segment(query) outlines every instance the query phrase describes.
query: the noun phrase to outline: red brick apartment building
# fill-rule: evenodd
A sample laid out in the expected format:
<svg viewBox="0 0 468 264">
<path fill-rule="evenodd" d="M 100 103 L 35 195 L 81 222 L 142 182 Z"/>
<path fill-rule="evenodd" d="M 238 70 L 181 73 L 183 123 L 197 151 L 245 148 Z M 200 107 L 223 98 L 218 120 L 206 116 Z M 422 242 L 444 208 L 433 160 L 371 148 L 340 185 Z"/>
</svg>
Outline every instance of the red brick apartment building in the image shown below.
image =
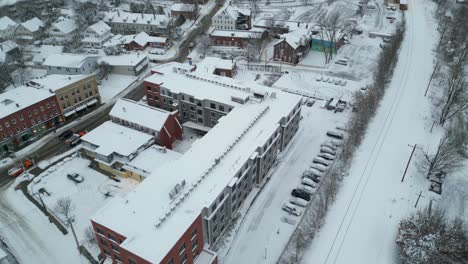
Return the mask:
<svg viewBox="0 0 468 264">
<path fill-rule="evenodd" d="M 54 93 L 48 90 L 22 86 L 0 94 L 0 141 L 1 151 L 6 151 L 13 150 L 21 146 L 36 136 L 44 133 L 48 130 L 64 120 L 57 98 Z"/>
</svg>

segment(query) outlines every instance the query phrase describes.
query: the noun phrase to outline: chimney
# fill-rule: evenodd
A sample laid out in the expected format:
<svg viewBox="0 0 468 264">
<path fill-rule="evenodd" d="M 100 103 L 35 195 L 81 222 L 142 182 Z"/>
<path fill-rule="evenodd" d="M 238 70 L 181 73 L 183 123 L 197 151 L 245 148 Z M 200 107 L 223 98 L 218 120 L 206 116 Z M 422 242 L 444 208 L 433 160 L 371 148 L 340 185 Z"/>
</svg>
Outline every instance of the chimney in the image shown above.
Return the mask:
<svg viewBox="0 0 468 264">
<path fill-rule="evenodd" d="M 123 112 L 126 112 L 126 108 L 124 107 L 122 107 Z"/>
<path fill-rule="evenodd" d="M 19 108 L 20 107 L 18 103 L 16 103 L 16 106 Z"/>
</svg>

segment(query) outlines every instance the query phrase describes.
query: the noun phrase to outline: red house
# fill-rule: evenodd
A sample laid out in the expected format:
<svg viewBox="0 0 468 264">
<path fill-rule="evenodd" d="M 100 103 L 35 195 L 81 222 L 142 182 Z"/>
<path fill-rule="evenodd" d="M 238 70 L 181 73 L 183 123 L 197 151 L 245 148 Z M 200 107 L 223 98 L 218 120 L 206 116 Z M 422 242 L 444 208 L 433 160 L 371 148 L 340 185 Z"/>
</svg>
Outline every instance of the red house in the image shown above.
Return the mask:
<svg viewBox="0 0 468 264">
<path fill-rule="evenodd" d="M 265 29 L 260 29 L 257 28 L 249 30 L 222 30 L 214 29 L 210 34 L 210 38 L 214 46 L 233 46 L 242 48 L 246 47 L 249 41 L 262 41 L 265 37 L 267 33 L 266 33 Z"/>
<path fill-rule="evenodd" d="M 149 47 L 158 48 L 166 48 L 168 44 L 167 42 L 167 38 L 163 37 L 157 37 L 151 36 L 144 32 L 142 32 L 136 35 L 127 35 L 122 37 L 123 40 L 122 40 L 121 44 L 125 49 L 130 50 L 144 50 Z"/>
<path fill-rule="evenodd" d="M 197 10 L 196 5 L 192 4 L 176 3 L 172 5 L 171 10 L 171 15 L 172 17 L 183 16 L 185 19 L 190 20 L 195 20 L 197 17 Z"/>
<path fill-rule="evenodd" d="M 48 90 L 22 86 L 5 92 L 0 95 L 0 141 L 1 151 L 7 151 L 16 149 L 28 142 L 33 138 L 45 133 L 53 127 L 64 120 L 64 118 L 61 112 L 58 101 L 54 93 Z"/>
<path fill-rule="evenodd" d="M 171 149 L 174 141 L 182 139 L 182 127 L 179 121 L 178 111 L 169 112 L 146 105 L 142 104 L 126 99 L 119 99 L 114 106 L 109 114 L 110 118 L 113 122 L 154 136 L 156 144 Z"/>
<path fill-rule="evenodd" d="M 229 77 L 231 78 L 235 75 L 237 71 L 237 67 L 235 62 L 233 60 L 229 60 L 213 57 L 206 57 L 203 61 L 199 62 L 196 66 L 197 68 L 197 72 L 210 73 L 221 76 Z"/>
<path fill-rule="evenodd" d="M 298 30 L 282 35 L 282 39 L 278 40 L 274 45 L 274 60 L 282 60 L 280 61 L 296 64 L 307 55 L 309 50 L 310 36 L 309 32 L 306 30 Z"/>
</svg>

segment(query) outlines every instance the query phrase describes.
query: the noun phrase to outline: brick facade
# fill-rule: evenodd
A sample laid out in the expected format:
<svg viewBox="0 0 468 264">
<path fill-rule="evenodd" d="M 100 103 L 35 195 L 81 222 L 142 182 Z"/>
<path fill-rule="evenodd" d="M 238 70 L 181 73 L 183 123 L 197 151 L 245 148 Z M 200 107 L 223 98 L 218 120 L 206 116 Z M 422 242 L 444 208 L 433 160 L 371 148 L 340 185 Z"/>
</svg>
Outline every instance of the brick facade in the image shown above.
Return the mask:
<svg viewBox="0 0 468 264">
<path fill-rule="evenodd" d="M 299 63 L 300 60 L 304 57 L 308 50 L 307 47 L 305 47 L 301 45 L 294 49 L 286 40 L 282 40 L 274 45 L 274 60 L 280 60 L 284 62 L 295 64 Z"/>
</svg>

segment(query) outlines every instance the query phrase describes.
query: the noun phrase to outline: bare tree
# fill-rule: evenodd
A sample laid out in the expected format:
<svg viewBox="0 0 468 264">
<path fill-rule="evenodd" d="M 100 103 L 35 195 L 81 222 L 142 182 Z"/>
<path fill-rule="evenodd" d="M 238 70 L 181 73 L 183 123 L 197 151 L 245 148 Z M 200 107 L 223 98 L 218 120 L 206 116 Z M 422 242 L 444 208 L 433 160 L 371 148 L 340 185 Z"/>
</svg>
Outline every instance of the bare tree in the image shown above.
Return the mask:
<svg viewBox="0 0 468 264">
<path fill-rule="evenodd" d="M 433 173 L 441 171 L 448 172 L 452 171 L 460 166 L 462 161 L 463 161 L 463 157 L 460 152 L 460 147 L 463 147 L 463 145 L 459 145 L 452 135 L 451 130 L 448 130 L 443 136 L 440 140 L 437 148 L 433 151 L 423 150 L 422 168 L 427 171 L 427 177 Z"/>
<path fill-rule="evenodd" d="M 209 36 L 207 35 L 202 35 L 198 40 L 198 48 L 200 53 L 205 54 L 208 49 L 209 48 L 211 44 L 211 40 Z"/>
<path fill-rule="evenodd" d="M 450 67 L 447 79 L 446 80 L 446 89 L 442 101 L 443 101 L 442 108 L 439 120 L 439 123 L 442 127 L 445 123 L 445 122 L 453 117 L 457 114 L 467 109 L 468 107 L 468 89 L 467 84 L 468 80 L 466 71 L 464 69 L 466 62 L 467 55 L 468 49 L 465 47 L 455 64 Z"/>
<path fill-rule="evenodd" d="M 75 20 L 79 28 L 83 30 L 93 23 L 97 22 L 98 18 L 97 19 L 98 6 L 97 4 L 90 1 L 83 2 L 75 1 L 73 7 L 74 8 Z"/>
<path fill-rule="evenodd" d="M 329 63 L 333 58 L 334 53 L 336 53 L 337 45 L 339 41 L 343 38 L 349 29 L 349 25 L 343 17 L 343 11 L 334 11 L 329 14 L 322 20 L 318 24 L 320 29 L 319 34 L 321 41 L 323 50 L 325 57 L 326 63 Z"/>
<path fill-rule="evenodd" d="M 72 231 L 78 251 L 80 251 L 80 245 L 76 234 L 73 225 L 74 217 L 74 213 L 75 207 L 70 198 L 62 198 L 57 201 L 54 210 L 58 215 L 62 216 L 70 227 Z"/>
<path fill-rule="evenodd" d="M 3 64 L 1 65 L 0 66 L 0 92 L 1 92 L 9 85 L 13 82 L 11 75 L 12 69 L 12 67 L 8 65 Z"/>
<path fill-rule="evenodd" d="M 104 61 L 102 61 L 98 64 L 99 74 L 100 72 L 100 77 L 101 79 L 106 78 L 107 81 L 108 77 L 108 76 L 111 71 L 112 71 L 113 67 L 108 63 Z"/>
<path fill-rule="evenodd" d="M 91 246 L 95 246 L 97 245 L 97 241 L 96 236 L 92 227 L 90 225 L 85 231 L 85 243 L 86 243 Z"/>
</svg>

